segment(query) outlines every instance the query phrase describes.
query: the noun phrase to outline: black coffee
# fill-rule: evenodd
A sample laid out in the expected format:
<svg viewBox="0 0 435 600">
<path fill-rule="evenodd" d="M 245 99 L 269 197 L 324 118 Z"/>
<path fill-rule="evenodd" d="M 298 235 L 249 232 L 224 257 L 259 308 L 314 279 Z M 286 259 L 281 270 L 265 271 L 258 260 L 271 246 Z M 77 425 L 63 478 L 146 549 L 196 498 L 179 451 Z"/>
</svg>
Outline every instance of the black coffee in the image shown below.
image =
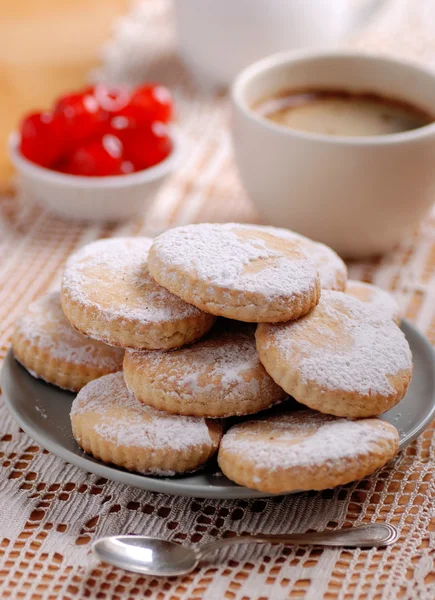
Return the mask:
<svg viewBox="0 0 435 600">
<path fill-rule="evenodd" d="M 308 90 L 304 91 L 290 91 L 274 95 L 256 105 L 255 110 L 268 119 L 287 128 L 328 135 L 347 136 L 373 136 L 390 134 L 413 130 L 432 123 L 434 119 L 431 115 L 407 102 L 385 97 L 372 93 L 354 93 L 341 90 Z"/>
</svg>

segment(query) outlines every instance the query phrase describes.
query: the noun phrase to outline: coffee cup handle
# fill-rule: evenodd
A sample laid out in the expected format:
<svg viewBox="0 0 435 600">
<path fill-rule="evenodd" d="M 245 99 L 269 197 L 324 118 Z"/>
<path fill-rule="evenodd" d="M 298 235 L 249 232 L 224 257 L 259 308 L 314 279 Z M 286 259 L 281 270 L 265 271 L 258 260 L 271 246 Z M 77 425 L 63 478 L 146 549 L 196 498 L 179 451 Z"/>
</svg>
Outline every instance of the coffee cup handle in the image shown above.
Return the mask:
<svg viewBox="0 0 435 600">
<path fill-rule="evenodd" d="M 360 4 L 362 5 L 356 7 L 351 13 L 349 25 L 349 33 L 352 34 L 368 25 L 372 19 L 381 8 L 388 3 L 388 0 L 366 0 Z"/>
</svg>

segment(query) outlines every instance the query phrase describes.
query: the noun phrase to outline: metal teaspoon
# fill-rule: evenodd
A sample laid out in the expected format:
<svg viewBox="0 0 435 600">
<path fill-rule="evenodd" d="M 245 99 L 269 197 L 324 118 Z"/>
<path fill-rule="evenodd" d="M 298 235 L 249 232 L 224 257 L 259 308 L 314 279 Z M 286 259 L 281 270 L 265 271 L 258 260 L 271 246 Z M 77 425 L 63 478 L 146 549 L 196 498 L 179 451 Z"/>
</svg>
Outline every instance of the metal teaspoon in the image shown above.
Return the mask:
<svg viewBox="0 0 435 600">
<path fill-rule="evenodd" d="M 161 576 L 173 576 L 186 574 L 195 569 L 198 564 L 207 554 L 221 548 L 228 546 L 247 543 L 307 545 L 355 547 L 377 547 L 391 545 L 398 539 L 399 534 L 396 528 L 389 524 L 369 524 L 358 527 L 327 531 L 285 535 L 246 535 L 220 539 L 200 547 L 190 547 L 166 540 L 144 536 L 125 535 L 105 537 L 94 542 L 92 549 L 96 557 L 101 561 L 134 572 L 148 575 Z"/>
</svg>

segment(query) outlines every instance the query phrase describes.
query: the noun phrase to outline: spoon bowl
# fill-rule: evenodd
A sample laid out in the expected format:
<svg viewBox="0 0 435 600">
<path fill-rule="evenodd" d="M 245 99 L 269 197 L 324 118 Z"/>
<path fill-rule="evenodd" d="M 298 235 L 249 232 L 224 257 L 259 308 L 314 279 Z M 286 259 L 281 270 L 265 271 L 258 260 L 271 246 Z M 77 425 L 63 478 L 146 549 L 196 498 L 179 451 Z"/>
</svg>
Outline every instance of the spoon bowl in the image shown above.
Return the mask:
<svg viewBox="0 0 435 600">
<path fill-rule="evenodd" d="M 124 535 L 126 536 L 114 536 L 106 537 L 96 541 L 92 548 L 94 553 L 100 561 L 134 572 L 147 575 L 172 576 L 184 574 L 193 570 L 199 562 L 199 556 L 195 549 L 165 540 L 144 536 Z"/>
</svg>

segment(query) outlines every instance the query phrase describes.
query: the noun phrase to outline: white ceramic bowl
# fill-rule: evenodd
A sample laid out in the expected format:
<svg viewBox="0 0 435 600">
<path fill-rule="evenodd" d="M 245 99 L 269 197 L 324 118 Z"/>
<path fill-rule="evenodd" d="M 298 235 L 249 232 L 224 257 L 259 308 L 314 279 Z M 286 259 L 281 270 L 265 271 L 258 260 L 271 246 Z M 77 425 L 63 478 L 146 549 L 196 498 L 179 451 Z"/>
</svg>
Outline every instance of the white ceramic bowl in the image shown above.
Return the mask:
<svg viewBox="0 0 435 600">
<path fill-rule="evenodd" d="M 173 146 L 171 154 L 160 163 L 147 169 L 126 175 L 102 177 L 88 177 L 65 174 L 39 166 L 25 158 L 19 151 L 19 133 L 13 132 L 9 139 L 9 152 L 11 160 L 18 173 L 19 187 L 26 196 L 30 197 L 60 216 L 70 219 L 93 221 L 116 221 L 133 217 L 150 205 L 158 188 L 169 173 L 174 170 L 179 158 L 180 142 L 178 133 L 171 131 Z"/>
<path fill-rule="evenodd" d="M 227 87 L 242 69 L 265 56 L 278 52 L 312 47 L 323 48 L 335 44 L 365 23 L 387 0 L 360 0 L 356 3 L 345 0 L 174 0 L 173 5 L 176 23 L 179 51 L 200 87 Z"/>
<path fill-rule="evenodd" d="M 363 137 L 330 136 L 285 128 L 261 116 L 252 107 L 267 96 L 288 89 L 306 89 L 327 88 L 370 92 L 401 99 L 424 109 L 435 117 L 435 72 L 418 64 L 387 57 L 346 51 L 326 52 L 280 53 L 254 64 L 239 75 L 233 86 L 233 141 L 237 165 L 249 196 L 259 210 L 271 224 L 290 228 L 327 244 L 346 257 L 361 257 L 387 251 L 414 227 L 433 204 L 435 196 L 435 122 L 420 128 L 395 134 Z"/>
</svg>

